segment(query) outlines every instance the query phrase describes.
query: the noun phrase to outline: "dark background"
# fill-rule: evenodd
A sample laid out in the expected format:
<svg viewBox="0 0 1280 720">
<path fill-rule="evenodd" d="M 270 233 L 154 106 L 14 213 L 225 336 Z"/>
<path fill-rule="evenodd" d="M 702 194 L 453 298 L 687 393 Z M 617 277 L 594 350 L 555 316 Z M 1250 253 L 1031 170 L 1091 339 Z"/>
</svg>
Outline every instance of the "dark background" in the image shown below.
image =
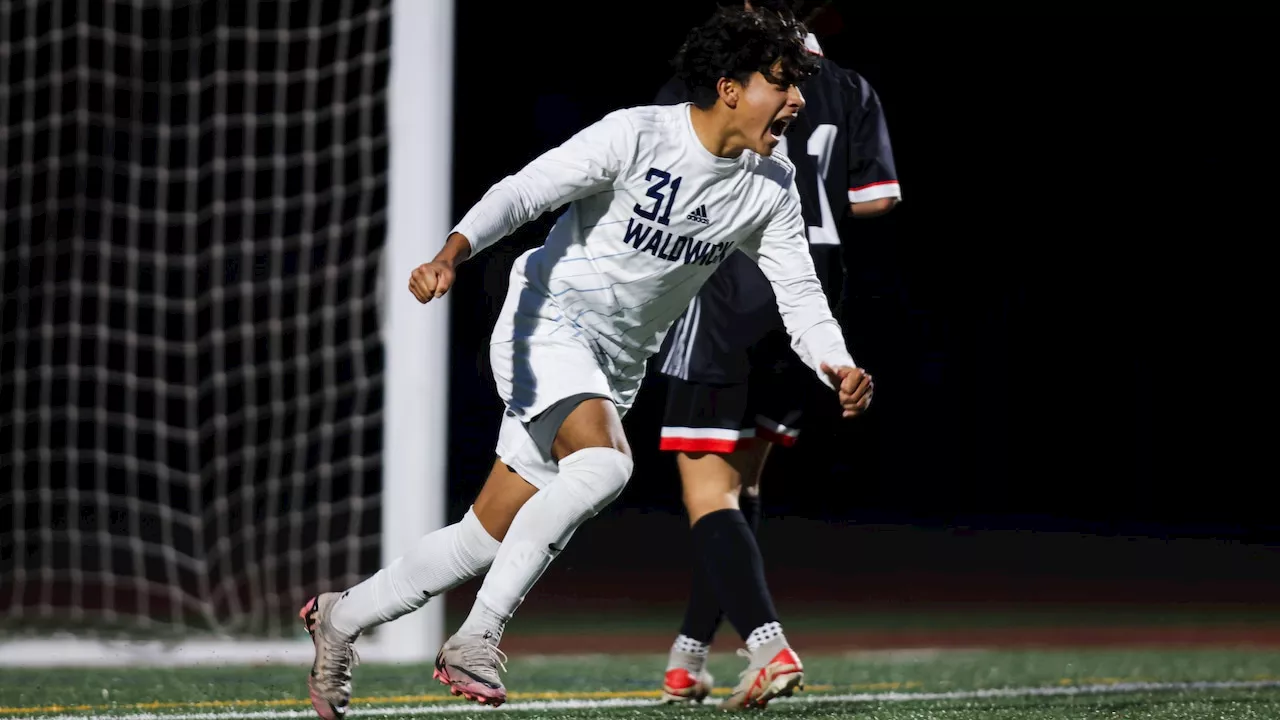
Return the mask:
<svg viewBox="0 0 1280 720">
<path fill-rule="evenodd" d="M 779 454 L 769 486 L 770 507 L 812 517 L 920 522 L 968 522 L 1223 535 L 1268 534 L 1278 527 L 1260 498 L 1272 488 L 1262 414 L 1252 423 L 1249 396 L 1261 391 L 1249 374 L 1265 278 L 1243 251 L 1258 252 L 1258 230 L 1232 227 L 1253 192 L 1238 170 L 1253 151 L 1245 140 L 1261 101 L 1247 70 L 1261 59 L 1247 21 L 1165 17 L 1158 32 L 1147 19 L 1118 17 L 936 17 L 915 20 L 846 11 L 840 32 L 821 38 L 830 58 L 866 76 L 882 97 L 895 150 L 905 201 L 886 218 L 843 224 L 852 274 L 843 314 L 854 355 L 878 379 L 875 410 L 859 421 L 838 422 L 829 399 L 795 451 Z M 540 6 L 512 6 L 501 27 L 486 21 L 483 5 L 460 6 L 455 150 L 455 212 L 459 217 L 489 185 L 611 109 L 649 102 L 686 27 L 702 17 L 710 4 L 693 2 L 662 13 L 632 12 L 616 20 L 607 6 L 583 6 L 574 14 L 550 13 Z M 538 241 L 551 219 L 545 217 L 464 268 L 454 296 L 454 510 L 464 509 L 489 464 L 499 409 L 487 383 L 487 339 L 513 256 Z M 628 421 L 640 464 L 620 505 L 669 507 L 677 502 L 668 462 L 653 452 L 662 399 L 660 379 L 653 379 Z"/>
<path fill-rule="evenodd" d="M 851 278 L 840 310 L 855 358 L 876 376 L 876 404 L 864 418 L 841 421 L 829 391 L 803 387 L 813 409 L 797 447 L 776 453 L 765 475 L 762 545 L 775 595 L 798 601 L 1017 600 L 1280 602 L 1274 449 L 1274 151 L 1268 18 L 1066 12 L 905 14 L 839 2 L 819 34 L 829 57 L 865 76 L 881 95 L 905 199 L 888 217 L 843 225 Z M 382 372 L 377 281 L 386 220 L 386 102 L 391 14 L 388 0 L 355 4 L 346 58 L 323 58 L 350 79 L 341 104 L 332 78 L 285 88 L 277 73 L 307 69 L 312 21 L 320 27 L 318 50 L 335 53 L 344 2 L 234 5 L 207 0 L 176 4 L 29 2 L 11 16 L 4 125 L 10 167 L 4 168 L 3 320 L 0 334 L 0 587 L 0 607 L 56 615 L 114 608 L 139 622 L 205 623 L 203 603 L 257 630 L 291 632 L 300 597 L 354 581 L 378 568 Z M 712 10 L 709 0 L 656 4 L 458 4 L 453 144 L 455 218 L 494 183 L 611 109 L 651 102 L 686 29 Z M 528 600 L 529 608 L 644 597 L 679 603 L 687 586 L 687 542 L 673 457 L 656 452 L 664 385 L 654 373 L 626 421 L 637 465 L 625 494 L 580 530 Z M 501 408 L 489 373 L 487 343 L 515 256 L 539 242 L 554 219 L 548 214 L 463 266 L 451 296 L 449 520 L 460 518 L 489 471 Z M 190 111 L 215 109 L 225 94 L 224 121 L 190 130 Z M 216 596 L 163 551 L 206 565 Z M 312 133 L 331 151 L 310 173 L 304 149 Z M 444 238 L 423 237 L 424 262 Z M 465 611 L 470 583 L 448 605 Z M 306 196 L 317 201 L 308 217 L 295 207 Z M 245 81 L 251 56 L 260 75 Z"/>
<path fill-rule="evenodd" d="M 786 572 L 802 553 L 815 576 L 852 578 L 872 566 L 901 575 L 973 572 L 968 581 L 933 582 L 935 594 L 953 596 L 972 581 L 1024 597 L 1057 576 L 1056 597 L 1081 594 L 1081 580 L 1112 579 L 1096 597 L 1138 596 L 1159 577 L 1177 584 L 1147 594 L 1169 602 L 1195 593 L 1248 601 L 1276 595 L 1276 554 L 1255 552 L 1280 539 L 1276 517 L 1266 345 L 1271 287 L 1263 255 L 1275 220 L 1248 221 L 1247 213 L 1274 205 L 1260 84 L 1262 37 L 1248 18 L 1050 13 L 901 15 L 842 3 L 819 35 L 829 57 L 865 76 L 882 97 L 905 199 L 891 215 L 842 227 L 852 275 L 842 311 L 854 356 L 877 378 L 875 409 L 857 421 L 840 421 L 829 396 L 811 392 L 816 412 L 795 449 L 776 453 L 765 477 L 766 548 L 772 572 Z M 662 11 L 589 4 L 565 14 L 536 5 L 511 6 L 498 25 L 484 5 L 461 4 L 458 23 L 454 211 L 459 217 L 492 183 L 611 109 L 650 102 L 686 27 L 706 16 L 710 3 L 677 3 Z M 488 470 L 500 408 L 488 382 L 487 342 L 513 256 L 537 242 L 551 221 L 546 216 L 463 268 L 453 293 L 452 517 L 464 512 Z M 673 460 L 656 451 L 663 381 L 653 374 L 627 422 L 638 465 L 624 496 L 581 531 L 558 570 L 673 564 L 685 539 Z"/>
</svg>

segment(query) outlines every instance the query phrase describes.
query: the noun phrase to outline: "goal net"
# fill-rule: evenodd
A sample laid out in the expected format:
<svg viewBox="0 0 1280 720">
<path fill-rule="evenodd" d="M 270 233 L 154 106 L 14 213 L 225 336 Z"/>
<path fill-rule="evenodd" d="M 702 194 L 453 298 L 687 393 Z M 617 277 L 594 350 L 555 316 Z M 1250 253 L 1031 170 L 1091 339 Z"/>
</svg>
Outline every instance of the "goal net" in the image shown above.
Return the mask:
<svg viewBox="0 0 1280 720">
<path fill-rule="evenodd" d="M 352 584 L 379 567 L 384 350 L 380 328 L 380 269 L 386 226 L 391 0 L 228 2 L 125 0 L 10 0 L 0 3 L 0 212 L 4 296 L 0 398 L 0 634 L 10 638 L 65 633 L 94 638 L 297 638 L 297 609 L 311 594 Z"/>
</svg>

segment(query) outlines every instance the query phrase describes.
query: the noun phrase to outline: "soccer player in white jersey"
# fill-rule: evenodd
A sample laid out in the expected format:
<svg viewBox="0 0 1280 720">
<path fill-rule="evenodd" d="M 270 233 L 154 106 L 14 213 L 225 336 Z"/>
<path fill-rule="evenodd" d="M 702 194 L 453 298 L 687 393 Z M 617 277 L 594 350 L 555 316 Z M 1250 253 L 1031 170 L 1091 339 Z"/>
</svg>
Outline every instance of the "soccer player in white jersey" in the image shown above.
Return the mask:
<svg viewBox="0 0 1280 720">
<path fill-rule="evenodd" d="M 765 578 L 764 563 L 754 537 L 761 518 L 760 479 L 772 445 L 793 446 L 804 424 L 808 391 L 816 385 L 789 345 L 770 284 L 757 266 L 738 253 L 721 263 L 667 337 L 655 364 L 666 379 L 666 403 L 659 449 L 674 453 L 691 530 L 686 550 L 694 559 L 693 581 L 687 605 L 663 673 L 662 691 L 665 702 L 702 702 L 715 684 L 704 665 L 723 616 L 751 651 L 784 631 Z M 801 84 L 806 106 L 775 151 L 792 161 L 814 265 L 832 304 L 838 303 L 845 279 L 838 219 L 875 217 L 891 211 L 901 195 L 887 123 L 876 92 L 864 78 L 825 57 L 816 37 L 810 33 L 805 43 L 821 64 L 821 71 Z M 794 15 L 810 23 L 829 7 L 821 0 L 750 0 L 748 9 Z M 688 87 L 675 77 L 659 91 L 656 103 L 666 105 L 690 100 Z M 744 5 L 740 0 L 720 0 L 723 5 Z"/>
<path fill-rule="evenodd" d="M 872 401 L 872 377 L 856 366 L 830 311 L 808 252 L 792 164 L 772 151 L 805 103 L 796 86 L 818 67 L 803 45 L 803 28 L 775 16 L 723 8 L 688 35 L 680 57 L 681 74 L 699 91 L 696 103 L 629 108 L 609 114 L 492 187 L 452 230 L 437 256 L 412 272 L 408 288 L 424 304 L 447 293 L 456 266 L 543 213 L 568 204 L 542 246 L 520 255 L 511 271 L 510 290 L 491 339 L 491 362 L 498 391 L 506 406 L 497 443 L 498 460 L 478 499 L 461 521 L 425 536 L 414 549 L 354 588 L 312 597 L 300 611 L 316 649 L 308 684 L 314 708 L 326 720 L 344 715 L 350 701 L 354 643 L 362 632 L 420 607 L 432 597 L 488 570 L 469 617 L 438 653 L 434 672 L 454 693 L 493 706 L 507 697 L 498 671 L 504 658 L 498 647 L 503 631 L 522 600 L 579 526 L 619 495 L 634 467 L 621 421 L 668 329 L 722 260 L 738 250 L 752 258 L 769 278 L 794 349 L 814 374 L 834 390 L 846 416 L 859 415 Z M 801 677 L 797 660 L 784 648 L 771 657 L 753 654 L 742 683 L 759 702 L 795 688 Z"/>
</svg>

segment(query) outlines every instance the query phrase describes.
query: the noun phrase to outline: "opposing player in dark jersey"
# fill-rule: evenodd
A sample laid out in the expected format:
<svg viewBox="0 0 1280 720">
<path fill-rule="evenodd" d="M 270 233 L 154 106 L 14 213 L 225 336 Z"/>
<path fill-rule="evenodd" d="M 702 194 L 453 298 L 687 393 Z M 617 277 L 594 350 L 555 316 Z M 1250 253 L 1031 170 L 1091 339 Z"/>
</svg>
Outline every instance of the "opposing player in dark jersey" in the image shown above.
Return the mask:
<svg viewBox="0 0 1280 720">
<path fill-rule="evenodd" d="M 794 445 L 802 423 L 803 395 L 795 389 L 812 382 L 784 334 L 770 284 L 746 256 L 736 252 L 721 265 L 670 331 L 658 358 L 658 368 L 669 378 L 660 449 L 676 453 L 697 561 L 692 590 L 681 629 L 671 651 L 662 687 L 667 702 L 702 701 L 710 692 L 713 680 L 704 668 L 709 646 L 727 608 L 729 618 L 751 618 L 746 627 L 737 628 L 749 648 L 782 636 L 782 630 L 765 581 L 761 558 L 753 536 L 760 519 L 759 479 L 771 445 Z M 843 291 L 844 273 L 837 223 L 847 215 L 864 219 L 889 212 L 901 197 L 886 121 L 877 94 L 865 79 L 821 56 L 821 71 L 800 86 L 808 106 L 784 136 L 782 150 L 797 167 L 796 178 L 813 261 L 832 305 Z M 745 3 L 748 8 L 814 20 L 826 3 L 761 0 Z M 683 84 L 674 79 L 660 90 L 656 103 L 671 104 L 687 101 Z M 815 36 L 810 34 L 805 43 L 812 53 L 823 56 Z M 770 637 L 758 636 L 763 626 Z"/>
</svg>

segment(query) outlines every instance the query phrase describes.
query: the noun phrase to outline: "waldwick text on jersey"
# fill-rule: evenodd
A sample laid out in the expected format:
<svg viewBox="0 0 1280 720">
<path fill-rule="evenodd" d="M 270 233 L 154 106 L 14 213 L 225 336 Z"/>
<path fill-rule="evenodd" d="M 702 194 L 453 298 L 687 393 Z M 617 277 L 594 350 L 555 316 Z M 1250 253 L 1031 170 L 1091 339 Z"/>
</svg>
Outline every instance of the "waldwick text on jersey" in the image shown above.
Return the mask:
<svg viewBox="0 0 1280 720">
<path fill-rule="evenodd" d="M 633 217 L 629 219 L 624 241 L 639 251 L 646 251 L 663 260 L 688 264 L 712 265 L 720 263 L 734 247 L 730 242 L 705 242 L 689 237 L 675 235 L 644 223 Z"/>
</svg>

